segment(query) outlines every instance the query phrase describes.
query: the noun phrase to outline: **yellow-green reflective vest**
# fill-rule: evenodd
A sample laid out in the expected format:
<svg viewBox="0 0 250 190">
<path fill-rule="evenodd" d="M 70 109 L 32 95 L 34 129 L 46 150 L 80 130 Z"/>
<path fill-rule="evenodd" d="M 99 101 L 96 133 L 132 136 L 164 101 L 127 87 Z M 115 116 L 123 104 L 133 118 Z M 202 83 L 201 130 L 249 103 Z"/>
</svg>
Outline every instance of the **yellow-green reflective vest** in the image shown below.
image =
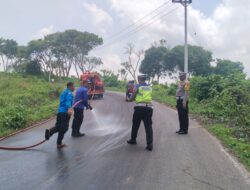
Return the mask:
<svg viewBox="0 0 250 190">
<path fill-rule="evenodd" d="M 138 89 L 138 91 L 136 95 L 135 101 L 137 102 L 135 103 L 151 103 L 152 101 L 152 88 L 149 86 L 140 86 Z"/>
</svg>

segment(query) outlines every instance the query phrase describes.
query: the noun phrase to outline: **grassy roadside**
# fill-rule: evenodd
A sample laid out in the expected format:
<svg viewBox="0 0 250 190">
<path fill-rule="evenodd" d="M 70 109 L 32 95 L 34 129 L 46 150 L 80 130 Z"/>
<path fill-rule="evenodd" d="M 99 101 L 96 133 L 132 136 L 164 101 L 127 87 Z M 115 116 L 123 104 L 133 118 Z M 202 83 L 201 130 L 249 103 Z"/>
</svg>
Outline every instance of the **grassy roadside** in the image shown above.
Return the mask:
<svg viewBox="0 0 250 190">
<path fill-rule="evenodd" d="M 125 87 L 124 89 L 119 87 L 105 87 L 105 90 L 119 92 L 124 92 L 125 94 Z"/>
<path fill-rule="evenodd" d="M 193 100 L 191 100 L 190 107 L 190 112 L 194 117 L 198 117 L 198 119 L 204 118 L 201 120 L 208 131 L 219 139 L 225 147 L 229 149 L 231 153 L 237 157 L 241 163 L 245 165 L 245 166 L 250 172 L 250 144 L 246 139 L 240 138 L 236 138 L 234 134 L 234 129 L 230 128 L 225 124 L 217 124 L 213 122 L 210 122 L 213 124 L 209 124 L 210 120 L 206 119 L 201 115 L 204 111 L 204 106 L 200 104 Z M 176 101 L 175 96 L 171 95 L 167 95 L 167 90 L 168 89 L 163 86 L 162 87 L 156 86 L 153 91 L 153 99 L 158 102 L 163 103 L 171 107 L 175 107 L 176 103 Z M 124 89 L 119 88 L 115 87 L 109 87 L 108 90 L 115 91 L 124 92 Z"/>
<path fill-rule="evenodd" d="M 57 110 L 58 98 L 60 93 L 63 88 L 62 84 L 50 84 L 41 78 L 30 76 L 24 76 L 12 74 L 0 73 L 0 108 L 0 137 L 3 137 L 16 131 L 29 126 L 41 120 L 49 118 L 55 114 Z"/>
<path fill-rule="evenodd" d="M 248 170 L 249 172 L 250 170 L 250 143 L 245 140 L 246 139 L 241 139 L 235 138 L 233 133 L 234 133 L 233 129 L 227 127 L 223 124 L 214 124 L 207 127 L 208 131 L 219 139 L 225 147 L 229 149 L 231 153 L 233 153 L 239 160 L 244 165 L 245 165 Z"/>
</svg>

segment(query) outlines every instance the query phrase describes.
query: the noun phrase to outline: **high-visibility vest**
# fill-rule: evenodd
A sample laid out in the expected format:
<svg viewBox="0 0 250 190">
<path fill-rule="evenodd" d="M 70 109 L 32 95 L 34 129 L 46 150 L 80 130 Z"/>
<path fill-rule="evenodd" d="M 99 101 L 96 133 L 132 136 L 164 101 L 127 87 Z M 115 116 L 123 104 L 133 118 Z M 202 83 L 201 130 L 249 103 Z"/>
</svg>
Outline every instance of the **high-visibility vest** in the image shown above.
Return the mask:
<svg viewBox="0 0 250 190">
<path fill-rule="evenodd" d="M 149 86 L 140 86 L 138 89 L 138 91 L 136 95 L 135 102 L 138 103 L 151 103 L 152 101 L 152 88 Z"/>
</svg>

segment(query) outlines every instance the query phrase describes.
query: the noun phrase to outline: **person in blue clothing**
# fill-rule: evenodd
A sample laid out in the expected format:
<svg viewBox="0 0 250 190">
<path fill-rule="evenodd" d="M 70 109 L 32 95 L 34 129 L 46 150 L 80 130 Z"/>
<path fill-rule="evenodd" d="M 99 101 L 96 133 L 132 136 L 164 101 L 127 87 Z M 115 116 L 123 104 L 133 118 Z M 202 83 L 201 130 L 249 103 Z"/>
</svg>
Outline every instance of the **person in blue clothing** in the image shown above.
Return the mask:
<svg viewBox="0 0 250 190">
<path fill-rule="evenodd" d="M 80 137 L 85 136 L 85 134 L 80 132 L 80 129 L 83 121 L 84 115 L 84 108 L 89 109 L 88 96 L 88 81 L 86 80 L 84 80 L 80 82 L 80 86 L 77 90 L 75 95 L 74 104 L 75 105 L 74 110 L 74 118 L 72 126 L 72 137 Z"/>
<path fill-rule="evenodd" d="M 49 129 L 46 129 L 45 134 L 45 139 L 48 140 L 53 134 L 58 132 L 57 144 L 57 148 L 62 148 L 66 146 L 66 144 L 63 144 L 62 141 L 66 132 L 67 132 L 69 125 L 70 118 L 73 113 L 73 108 L 72 108 L 74 96 L 73 98 L 73 92 L 75 89 L 74 83 L 72 82 L 68 82 L 67 84 L 67 88 L 61 93 L 60 98 L 60 102 L 57 115 L 56 123 L 54 127 Z"/>
</svg>

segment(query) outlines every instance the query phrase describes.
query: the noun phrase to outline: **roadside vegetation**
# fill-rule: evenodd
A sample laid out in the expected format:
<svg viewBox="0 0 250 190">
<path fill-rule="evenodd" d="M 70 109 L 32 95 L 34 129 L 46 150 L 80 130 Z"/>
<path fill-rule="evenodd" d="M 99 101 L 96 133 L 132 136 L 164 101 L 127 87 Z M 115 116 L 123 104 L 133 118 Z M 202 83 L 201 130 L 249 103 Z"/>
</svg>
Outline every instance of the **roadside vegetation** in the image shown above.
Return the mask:
<svg viewBox="0 0 250 190">
<path fill-rule="evenodd" d="M 67 31 L 50 34 L 41 39 L 33 40 L 24 46 L 20 45 L 13 39 L 5 39 L 0 37 L 0 70 L 3 71 L 0 75 L 0 137 L 5 136 L 18 129 L 28 126 L 33 123 L 52 116 L 57 111 L 58 99 L 61 91 L 65 86 L 64 82 L 69 80 L 77 82 L 81 73 L 87 70 L 91 71 L 103 63 L 99 57 L 88 56 L 89 52 L 94 48 L 102 44 L 102 38 L 92 33 L 73 30 L 65 30 Z M 76 76 L 71 76 L 72 70 L 74 70 Z"/>
<path fill-rule="evenodd" d="M 23 128 L 43 119 L 48 118 L 55 114 L 57 110 L 58 100 L 59 95 L 64 85 L 60 84 L 50 84 L 41 77 L 12 74 L 4 73 L 0 73 L 0 108 L 0 138 L 11 133 L 18 129 Z"/>
</svg>

